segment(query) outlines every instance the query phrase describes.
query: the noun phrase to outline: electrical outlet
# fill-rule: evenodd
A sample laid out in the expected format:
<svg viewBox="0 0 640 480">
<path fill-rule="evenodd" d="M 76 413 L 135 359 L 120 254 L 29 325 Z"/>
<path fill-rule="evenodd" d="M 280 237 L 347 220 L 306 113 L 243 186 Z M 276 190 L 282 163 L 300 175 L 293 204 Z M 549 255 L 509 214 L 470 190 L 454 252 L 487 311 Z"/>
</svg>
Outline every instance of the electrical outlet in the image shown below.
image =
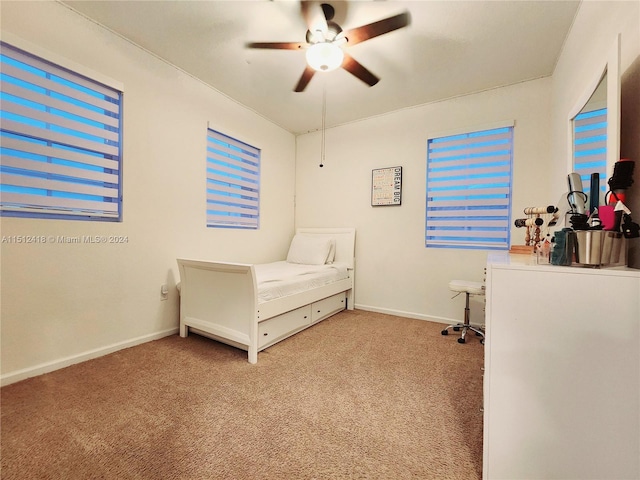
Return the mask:
<svg viewBox="0 0 640 480">
<path fill-rule="evenodd" d="M 166 284 L 162 284 L 160 290 L 160 294 L 161 300 L 167 300 L 168 298 L 168 288 Z"/>
</svg>

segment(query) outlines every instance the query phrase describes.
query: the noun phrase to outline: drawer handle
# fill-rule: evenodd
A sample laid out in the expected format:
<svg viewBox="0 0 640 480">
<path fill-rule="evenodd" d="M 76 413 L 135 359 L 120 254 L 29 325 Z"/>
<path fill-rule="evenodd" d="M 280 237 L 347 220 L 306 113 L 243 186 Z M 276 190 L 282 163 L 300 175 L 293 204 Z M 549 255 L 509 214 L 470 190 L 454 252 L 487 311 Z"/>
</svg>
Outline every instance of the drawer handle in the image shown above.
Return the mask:
<svg viewBox="0 0 640 480">
<path fill-rule="evenodd" d="M 268 333 L 263 333 L 263 336 L 268 336 Z"/>
</svg>

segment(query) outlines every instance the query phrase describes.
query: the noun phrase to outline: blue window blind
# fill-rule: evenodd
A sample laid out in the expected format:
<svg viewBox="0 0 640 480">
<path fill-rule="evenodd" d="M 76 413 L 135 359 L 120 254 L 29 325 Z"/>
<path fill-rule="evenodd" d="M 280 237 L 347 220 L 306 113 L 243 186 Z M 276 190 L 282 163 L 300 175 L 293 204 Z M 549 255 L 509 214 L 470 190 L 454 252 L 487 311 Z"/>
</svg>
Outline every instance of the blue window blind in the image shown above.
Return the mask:
<svg viewBox="0 0 640 480">
<path fill-rule="evenodd" d="M 429 139 L 427 157 L 427 187 L 425 247 L 449 248 L 509 249 L 510 227 L 513 127 L 506 127 Z"/>
<path fill-rule="evenodd" d="M 260 150 L 256 148 L 211 129 L 208 129 L 207 152 L 207 227 L 216 227 L 257 229 L 259 225 L 259 188 L 260 166 Z"/>
<path fill-rule="evenodd" d="M 0 209 L 3 216 L 121 221 L 121 120 L 122 92 L 97 82 L 4 43 L 0 43 L 0 100 L 1 116 Z"/>
<path fill-rule="evenodd" d="M 607 109 L 604 108 L 588 112 L 584 112 L 577 115 L 574 120 L 574 171 L 580 175 L 582 182 L 584 194 L 590 195 L 590 178 L 592 173 L 598 173 L 600 178 L 600 195 L 604 195 L 607 187 L 606 170 Z"/>
</svg>

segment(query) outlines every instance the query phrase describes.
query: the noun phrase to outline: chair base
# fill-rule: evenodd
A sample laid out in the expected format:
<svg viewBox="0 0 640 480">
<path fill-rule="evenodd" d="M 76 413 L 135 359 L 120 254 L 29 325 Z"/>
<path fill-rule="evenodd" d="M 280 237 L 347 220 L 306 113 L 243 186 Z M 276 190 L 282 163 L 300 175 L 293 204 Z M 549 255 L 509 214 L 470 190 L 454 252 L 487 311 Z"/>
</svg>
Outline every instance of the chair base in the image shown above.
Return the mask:
<svg viewBox="0 0 640 480">
<path fill-rule="evenodd" d="M 462 323 L 458 323 L 447 326 L 444 330 L 440 331 L 442 335 L 448 335 L 450 328 L 454 331 L 462 331 L 460 338 L 458 338 L 457 342 L 462 344 L 466 343 L 466 336 L 468 331 L 472 331 L 478 336 L 483 337 L 479 340 L 481 344 L 484 344 L 484 333 L 481 328 L 471 325 Z"/>
</svg>

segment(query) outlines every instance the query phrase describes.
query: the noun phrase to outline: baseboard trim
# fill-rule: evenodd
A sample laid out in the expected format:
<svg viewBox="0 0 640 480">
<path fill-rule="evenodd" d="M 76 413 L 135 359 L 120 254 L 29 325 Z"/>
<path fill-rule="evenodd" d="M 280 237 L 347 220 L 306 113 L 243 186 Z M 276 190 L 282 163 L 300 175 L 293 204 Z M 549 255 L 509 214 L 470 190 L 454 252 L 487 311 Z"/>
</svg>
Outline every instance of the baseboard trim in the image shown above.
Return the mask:
<svg viewBox="0 0 640 480">
<path fill-rule="evenodd" d="M 124 341 L 75 355 L 56 360 L 31 367 L 7 373 L 0 376 L 0 386 L 8 385 L 29 378 L 47 373 L 79 363 L 106 355 L 120 350 L 179 333 L 178 327 Z"/>
<path fill-rule="evenodd" d="M 452 324 L 459 322 L 460 321 L 456 319 L 434 316 L 430 316 L 413 312 L 402 311 L 400 310 L 389 309 L 359 304 L 355 304 L 356 309 L 398 316 L 408 318 L 430 321 L 435 323 Z"/>
</svg>

